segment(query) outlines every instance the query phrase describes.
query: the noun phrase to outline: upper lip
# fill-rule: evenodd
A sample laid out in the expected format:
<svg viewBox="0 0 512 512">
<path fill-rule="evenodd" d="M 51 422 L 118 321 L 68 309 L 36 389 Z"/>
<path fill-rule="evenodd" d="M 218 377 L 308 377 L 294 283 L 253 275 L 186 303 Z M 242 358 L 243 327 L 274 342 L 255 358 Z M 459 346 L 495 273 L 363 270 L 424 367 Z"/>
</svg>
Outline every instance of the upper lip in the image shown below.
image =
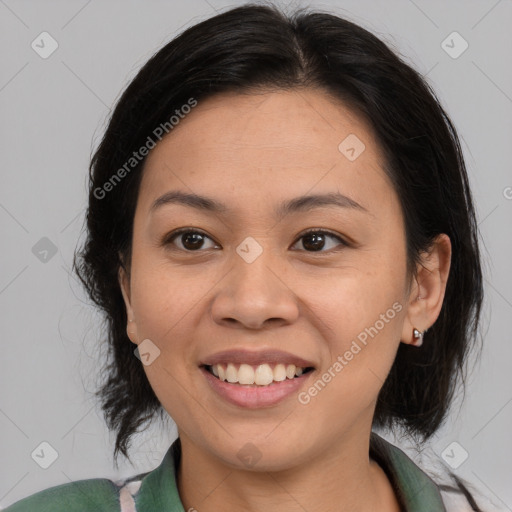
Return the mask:
<svg viewBox="0 0 512 512">
<path fill-rule="evenodd" d="M 209 366 L 217 364 L 227 364 L 229 363 L 240 364 L 244 363 L 252 365 L 269 364 L 293 364 L 297 367 L 307 368 L 315 366 L 312 362 L 287 352 L 279 350 L 272 349 L 256 351 L 252 351 L 240 349 L 229 350 L 218 352 L 207 357 L 199 364 Z"/>
</svg>

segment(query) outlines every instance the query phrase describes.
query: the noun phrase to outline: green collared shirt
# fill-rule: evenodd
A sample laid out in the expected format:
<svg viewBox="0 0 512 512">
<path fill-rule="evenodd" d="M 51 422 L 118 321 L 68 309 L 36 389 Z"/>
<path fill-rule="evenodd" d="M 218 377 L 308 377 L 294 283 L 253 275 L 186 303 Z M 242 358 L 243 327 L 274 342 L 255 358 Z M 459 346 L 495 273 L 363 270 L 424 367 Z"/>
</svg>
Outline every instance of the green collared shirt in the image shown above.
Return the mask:
<svg viewBox="0 0 512 512">
<path fill-rule="evenodd" d="M 176 473 L 180 456 L 180 443 L 177 439 L 169 448 L 160 465 L 152 471 L 138 475 L 118 483 L 104 478 L 82 480 L 64 484 L 41 491 L 23 499 L 6 508 L 3 512 L 185 512 L 176 486 Z M 398 500 L 404 512 L 446 512 L 439 489 L 432 479 L 417 466 L 404 452 L 372 431 L 370 442 L 370 455 L 385 471 L 395 491 Z"/>
</svg>

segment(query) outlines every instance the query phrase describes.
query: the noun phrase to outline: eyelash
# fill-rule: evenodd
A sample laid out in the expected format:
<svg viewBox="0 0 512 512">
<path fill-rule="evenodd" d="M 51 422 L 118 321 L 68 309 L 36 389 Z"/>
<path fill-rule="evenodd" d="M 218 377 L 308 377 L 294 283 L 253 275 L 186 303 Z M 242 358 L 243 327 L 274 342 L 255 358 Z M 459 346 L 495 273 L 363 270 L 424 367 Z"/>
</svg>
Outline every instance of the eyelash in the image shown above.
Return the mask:
<svg viewBox="0 0 512 512">
<path fill-rule="evenodd" d="M 167 246 L 172 244 L 175 239 L 179 237 L 179 235 L 186 233 L 200 234 L 208 238 L 213 241 L 213 239 L 201 231 L 190 228 L 181 228 L 165 236 L 162 241 L 162 245 Z M 300 239 L 312 234 L 318 234 L 327 235 L 338 240 L 343 247 L 349 247 L 350 244 L 337 235 L 329 231 L 317 228 L 310 228 L 299 236 L 293 244 L 294 246 Z M 318 251 L 308 251 L 303 249 L 302 251 L 313 254 L 330 253 L 338 251 L 342 249 L 331 249 L 326 251 L 322 250 Z M 205 251 L 200 249 L 194 251 L 180 248 L 174 248 L 177 250 L 190 253 L 197 253 Z"/>
</svg>

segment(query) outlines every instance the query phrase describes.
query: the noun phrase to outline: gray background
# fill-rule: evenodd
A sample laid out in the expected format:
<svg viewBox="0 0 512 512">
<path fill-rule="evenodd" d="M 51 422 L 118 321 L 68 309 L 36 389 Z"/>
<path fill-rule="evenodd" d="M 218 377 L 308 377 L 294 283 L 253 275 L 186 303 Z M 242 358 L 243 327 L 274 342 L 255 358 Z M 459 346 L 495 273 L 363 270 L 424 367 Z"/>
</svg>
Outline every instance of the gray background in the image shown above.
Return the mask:
<svg viewBox="0 0 512 512">
<path fill-rule="evenodd" d="M 4 506 L 43 488 L 84 478 L 106 477 L 115 479 L 154 469 L 176 435 L 175 428 L 153 428 L 133 439 L 135 468 L 121 458 L 119 472 L 114 469 L 111 458 L 114 436 L 109 434 L 92 396 L 104 353 L 97 346 L 102 329 L 97 312 L 91 307 L 75 277 L 70 273 L 73 251 L 80 238 L 86 202 L 86 180 L 89 158 L 102 133 L 110 108 L 141 65 L 180 30 L 238 3 L 217 0 L 157 1 L 46 1 L 0 0 L 0 32 L 2 57 L 0 88 L 2 160 L 0 198 L 1 253 L 0 301 L 3 356 L 0 361 L 0 430 L 1 434 L 0 505 Z M 484 351 L 469 379 L 466 398 L 461 407 L 455 402 L 449 420 L 432 441 L 430 448 L 417 455 L 405 444 L 400 444 L 425 467 L 446 467 L 442 453 L 460 461 L 465 449 L 470 456 L 455 470 L 505 510 L 512 510 L 511 467 L 512 451 L 511 420 L 512 416 L 511 353 L 512 280 L 510 271 L 512 204 L 512 175 L 510 167 L 512 148 L 512 69 L 510 65 L 512 1 L 428 1 L 424 0 L 364 1 L 339 0 L 330 2 L 276 2 L 291 7 L 308 5 L 328 10 L 363 25 L 397 49 L 434 87 L 460 134 L 475 198 L 484 247 L 486 300 L 483 313 Z M 50 57 L 43 59 L 30 46 L 43 30 L 49 32 L 60 46 Z M 30 455 L 45 440 L 59 453 L 56 461 L 43 470 Z M 456 30 L 470 45 L 457 59 L 447 53 L 441 43 Z M 454 40 L 452 52 L 461 48 L 461 40 Z M 54 245 L 56 252 L 40 252 Z"/>
</svg>

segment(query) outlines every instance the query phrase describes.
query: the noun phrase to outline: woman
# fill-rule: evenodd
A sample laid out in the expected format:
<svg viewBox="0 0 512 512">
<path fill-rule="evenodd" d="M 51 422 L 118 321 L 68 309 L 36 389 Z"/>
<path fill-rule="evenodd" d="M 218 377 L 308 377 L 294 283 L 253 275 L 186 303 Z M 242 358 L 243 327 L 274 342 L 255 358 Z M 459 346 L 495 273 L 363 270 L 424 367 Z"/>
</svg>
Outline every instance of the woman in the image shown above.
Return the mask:
<svg viewBox="0 0 512 512">
<path fill-rule="evenodd" d="M 157 469 L 121 482 L 98 479 L 75 482 L 37 493 L 9 507 L 7 511 L 43 510 L 168 511 L 261 510 L 432 511 L 481 509 L 459 478 L 451 488 L 435 482 L 399 449 L 372 432 L 372 428 L 399 428 L 424 443 L 442 424 L 477 333 L 482 297 L 482 276 L 473 203 L 457 134 L 429 86 L 382 42 L 361 27 L 333 15 L 303 11 L 287 18 L 277 8 L 248 5 L 225 12 L 190 28 L 152 56 L 121 96 L 91 163 L 87 242 L 75 259 L 75 268 L 91 297 L 107 316 L 112 359 L 108 378 L 99 391 L 108 426 L 117 433 L 114 455 L 128 455 L 129 438 L 157 414 L 171 416 L 180 434 Z"/>
</svg>

